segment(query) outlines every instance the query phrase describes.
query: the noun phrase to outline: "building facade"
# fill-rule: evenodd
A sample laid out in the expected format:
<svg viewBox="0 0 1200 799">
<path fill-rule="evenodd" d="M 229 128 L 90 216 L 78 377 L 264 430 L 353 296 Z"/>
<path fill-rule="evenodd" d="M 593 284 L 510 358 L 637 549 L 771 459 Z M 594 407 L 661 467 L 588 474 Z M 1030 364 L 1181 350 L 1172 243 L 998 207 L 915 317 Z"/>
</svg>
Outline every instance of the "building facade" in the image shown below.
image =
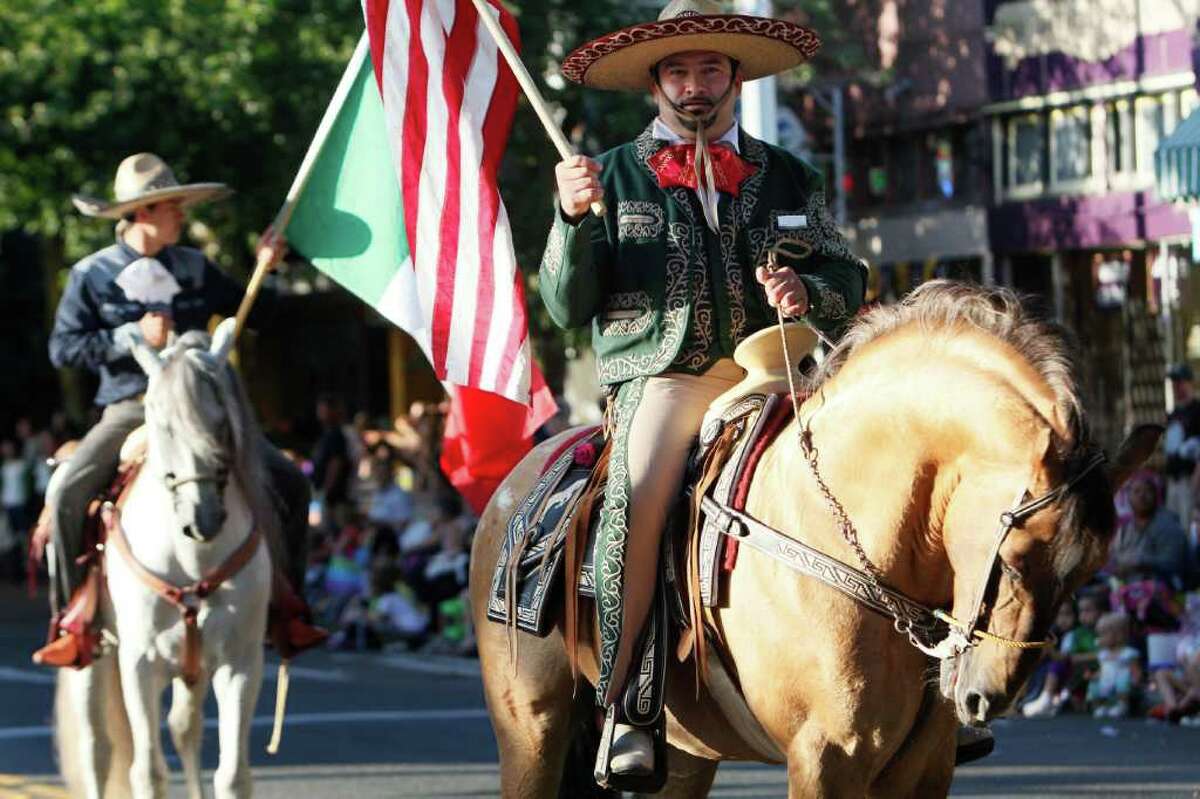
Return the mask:
<svg viewBox="0 0 1200 799">
<path fill-rule="evenodd" d="M 1167 361 L 1200 360 L 1200 280 L 1193 280 L 1192 234 L 1187 211 L 1156 196 L 1154 158 L 1158 144 L 1200 104 L 1196 89 L 1196 31 L 1200 0 L 851 0 L 846 20 L 866 46 L 867 63 L 853 74 L 834 77 L 829 84 L 845 98 L 846 169 L 843 175 L 830 174 L 846 195 L 846 229 L 858 252 L 873 265 L 869 299 L 891 302 L 932 277 L 954 277 L 1010 286 L 1028 297 L 1039 312 L 1064 324 L 1084 344 L 1082 383 L 1094 428 L 1104 443 L 1114 444 L 1133 423 L 1162 420 L 1165 409 L 1164 370 Z M 832 138 L 809 102 L 805 122 L 827 152 Z"/>
<path fill-rule="evenodd" d="M 856 18 L 866 41 L 872 77 L 845 81 L 847 97 L 848 169 L 842 180 L 847 196 L 848 236 L 873 267 L 870 297 L 890 302 L 932 277 L 954 277 L 992 282 L 995 268 L 988 236 L 988 205 L 991 197 L 988 134 L 982 111 L 989 101 L 983 5 L 959 0 L 877 0 L 864 6 Z"/>
<path fill-rule="evenodd" d="M 991 3 L 986 4 L 989 101 L 983 110 L 990 130 L 993 198 L 987 222 L 998 281 L 1041 298 L 1046 312 L 1062 322 L 1087 344 L 1083 378 L 1093 420 L 1104 440 L 1113 441 L 1134 422 L 1163 420 L 1163 361 L 1183 355 L 1186 346 L 1179 294 L 1191 269 L 1189 220 L 1185 211 L 1159 200 L 1154 191 L 1154 153 L 1159 143 L 1198 104 L 1192 55 L 1196 15 L 1192 0 L 1021 0 Z"/>
</svg>

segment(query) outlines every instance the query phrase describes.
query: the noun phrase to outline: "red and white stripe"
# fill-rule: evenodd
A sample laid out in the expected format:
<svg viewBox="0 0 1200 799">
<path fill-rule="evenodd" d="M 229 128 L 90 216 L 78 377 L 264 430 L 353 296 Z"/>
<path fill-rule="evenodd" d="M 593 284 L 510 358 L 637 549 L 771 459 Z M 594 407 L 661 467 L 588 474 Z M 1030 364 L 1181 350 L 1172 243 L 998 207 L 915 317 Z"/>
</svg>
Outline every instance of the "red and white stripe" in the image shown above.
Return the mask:
<svg viewBox="0 0 1200 799">
<path fill-rule="evenodd" d="M 413 331 L 441 380 L 492 391 L 523 403 L 529 402 L 530 356 L 522 283 L 513 251 L 509 221 L 498 191 L 497 174 L 515 112 L 518 84 L 470 0 L 363 0 L 373 64 L 382 96 L 404 208 L 404 222 L 424 329 Z M 515 21 L 495 0 L 487 1 L 514 44 L 518 38 Z"/>
</svg>

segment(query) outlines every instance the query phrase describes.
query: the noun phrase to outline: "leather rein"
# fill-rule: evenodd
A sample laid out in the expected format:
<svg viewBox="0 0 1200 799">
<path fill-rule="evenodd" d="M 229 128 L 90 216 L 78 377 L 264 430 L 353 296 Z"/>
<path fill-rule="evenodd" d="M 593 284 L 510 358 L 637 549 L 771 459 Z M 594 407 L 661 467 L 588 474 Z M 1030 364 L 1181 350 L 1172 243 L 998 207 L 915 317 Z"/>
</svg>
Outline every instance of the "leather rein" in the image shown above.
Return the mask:
<svg viewBox="0 0 1200 799">
<path fill-rule="evenodd" d="M 174 584 L 153 573 L 136 558 L 124 533 L 120 518 L 121 510 L 127 495 L 141 470 L 142 462 L 138 461 L 116 501 L 105 502 L 100 511 L 109 543 L 118 551 L 139 581 L 162 600 L 175 607 L 180 613 L 185 626 L 184 649 L 181 661 L 181 677 L 187 685 L 193 686 L 199 678 L 201 670 L 201 632 L 198 626 L 198 615 L 200 603 L 246 566 L 257 552 L 262 540 L 261 532 L 256 525 L 251 528 L 242 544 L 219 565 L 194 582 L 182 586 Z"/>
</svg>

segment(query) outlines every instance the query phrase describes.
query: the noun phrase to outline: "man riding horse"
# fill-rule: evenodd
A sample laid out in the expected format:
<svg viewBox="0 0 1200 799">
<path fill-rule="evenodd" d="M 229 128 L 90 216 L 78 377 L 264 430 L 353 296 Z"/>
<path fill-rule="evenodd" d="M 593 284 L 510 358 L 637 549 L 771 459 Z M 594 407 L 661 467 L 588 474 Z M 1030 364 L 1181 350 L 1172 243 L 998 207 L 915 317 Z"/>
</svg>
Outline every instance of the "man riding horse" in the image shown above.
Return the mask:
<svg viewBox="0 0 1200 799">
<path fill-rule="evenodd" d="M 161 351 L 177 333 L 206 329 L 213 314 L 234 315 L 244 291 L 199 250 L 178 245 L 188 206 L 228 195 L 229 190 L 220 183 L 179 184 L 169 166 L 156 155 L 141 152 L 123 160 L 116 171 L 114 203 L 75 196 L 74 205 L 87 216 L 118 220 L 115 244 L 83 258 L 72 269 L 57 311 L 49 343 L 50 358 L 56 367 L 85 367 L 99 374 L 99 386 L 95 401 L 103 410 L 100 420 L 84 437 L 56 480 L 57 490 L 50 499 L 56 579 L 51 586 L 52 609 L 64 609 L 81 581 L 85 518 L 88 503 L 113 483 L 123 441 L 146 420 L 142 400 L 147 384 L 146 374 L 133 358 L 132 345 L 136 338 Z M 288 563 L 279 568 L 297 588 L 302 586 L 307 531 L 308 481 L 297 467 L 269 443 L 262 448 L 274 491 L 280 499 Z M 276 618 L 287 627 L 281 640 L 294 652 L 323 641 L 325 633 L 306 624 L 307 608 L 283 580 L 276 580 Z M 54 639 L 34 656 L 39 663 L 58 666 L 77 664 L 83 644 L 74 631 L 58 628 Z M 280 237 L 268 233 L 259 244 L 275 264 L 286 248 Z M 266 291 L 250 321 L 259 321 L 268 312 L 273 297 Z"/>
<path fill-rule="evenodd" d="M 743 82 L 788 70 L 808 59 L 820 45 L 815 33 L 791 22 L 724 14 L 712 0 L 675 0 L 653 22 L 608 34 L 573 51 L 563 63 L 563 75 L 588 87 L 651 93 L 659 114 L 638 138 L 592 159 L 576 155 L 556 165 L 558 208 L 540 268 L 540 291 L 553 320 L 566 329 L 591 322 L 600 380 L 609 392 L 613 447 L 595 552 L 600 643 L 597 702 L 617 714 L 611 764 L 613 775 L 644 774 L 654 770 L 651 734 L 624 721 L 618 702 L 655 588 L 661 531 L 681 484 L 687 455 L 711 401 L 738 382 L 744 372 L 731 360 L 736 346 L 751 334 L 777 322 L 776 309 L 835 337 L 864 301 L 867 265 L 853 255 L 827 211 L 820 172 L 803 161 L 740 130 L 733 112 Z M 765 267 L 768 250 L 790 241 L 809 257 L 770 271 Z M 608 206 L 604 217 L 591 216 L 588 207 L 601 200 Z"/>
</svg>

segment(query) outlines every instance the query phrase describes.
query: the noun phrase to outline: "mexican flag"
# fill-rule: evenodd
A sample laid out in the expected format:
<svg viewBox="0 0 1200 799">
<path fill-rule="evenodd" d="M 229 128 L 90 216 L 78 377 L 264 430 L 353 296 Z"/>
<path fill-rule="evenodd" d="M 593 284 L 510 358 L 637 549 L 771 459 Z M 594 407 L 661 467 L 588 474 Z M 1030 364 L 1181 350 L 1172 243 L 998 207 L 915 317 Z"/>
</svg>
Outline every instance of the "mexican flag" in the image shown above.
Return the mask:
<svg viewBox="0 0 1200 799">
<path fill-rule="evenodd" d="M 292 189 L 297 195 L 284 233 L 291 249 L 303 255 L 310 263 L 418 340 L 425 326 L 417 300 L 415 275 L 404 230 L 400 188 L 395 179 L 387 127 L 364 36 L 352 57 L 304 161 Z"/>
<path fill-rule="evenodd" d="M 452 397 L 452 416 L 443 445 L 442 467 L 478 513 L 500 481 L 530 448 L 532 433 L 557 410 L 530 354 L 522 277 L 516 265 L 508 222 L 496 178 L 516 102 L 515 80 L 470 5 L 459 5 L 459 17 L 452 25 L 432 27 L 445 36 L 425 36 L 419 44 L 424 61 L 413 57 L 414 42 L 402 41 L 403 28 L 391 15 L 436 15 L 442 7 L 432 3 L 389 4 L 370 0 L 365 5 L 368 27 L 337 88 L 289 194 L 292 213 L 283 230 L 291 248 L 416 340 Z M 480 31 L 478 36 L 463 37 L 463 26 Z"/>
</svg>

